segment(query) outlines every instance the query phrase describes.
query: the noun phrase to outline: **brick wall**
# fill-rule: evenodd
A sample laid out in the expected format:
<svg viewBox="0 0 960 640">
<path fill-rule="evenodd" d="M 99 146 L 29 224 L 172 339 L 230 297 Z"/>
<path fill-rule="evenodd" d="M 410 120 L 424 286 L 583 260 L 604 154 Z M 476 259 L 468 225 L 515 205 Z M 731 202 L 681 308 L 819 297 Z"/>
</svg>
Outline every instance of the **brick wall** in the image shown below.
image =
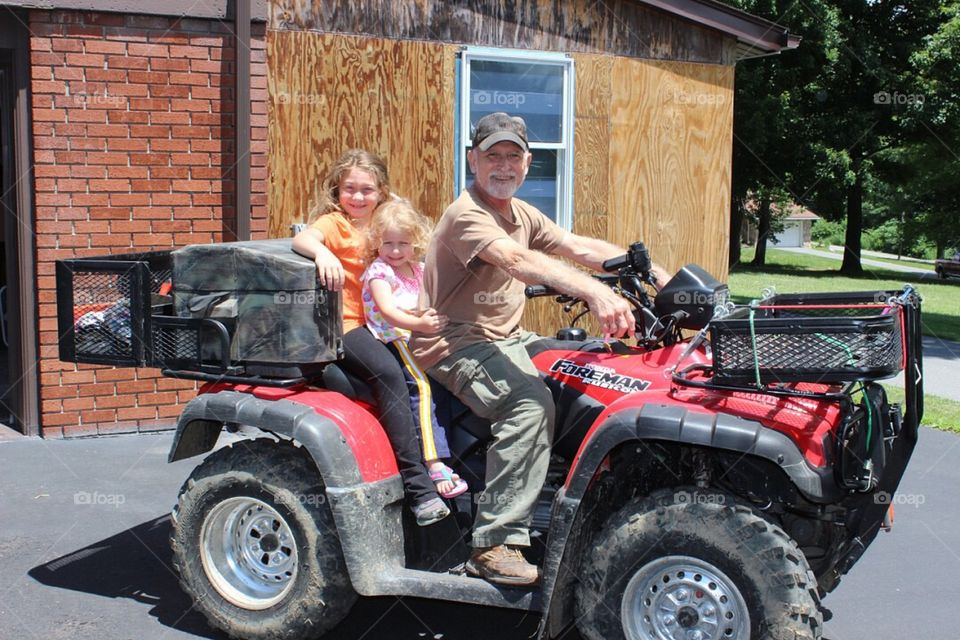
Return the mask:
<svg viewBox="0 0 960 640">
<path fill-rule="evenodd" d="M 231 24 L 216 21 L 102 13 L 39 10 L 30 12 L 33 132 L 40 351 L 39 373 L 43 436 L 62 437 L 171 427 L 185 402 L 195 394 L 195 384 L 161 377 L 156 370 L 66 364 L 58 361 L 54 264 L 57 259 L 151 250 L 222 241 L 233 220 L 234 110 L 234 47 Z M 264 26 L 255 24 L 252 29 L 252 173 L 253 237 L 265 237 L 267 226 L 266 197 L 266 94 Z"/>
</svg>

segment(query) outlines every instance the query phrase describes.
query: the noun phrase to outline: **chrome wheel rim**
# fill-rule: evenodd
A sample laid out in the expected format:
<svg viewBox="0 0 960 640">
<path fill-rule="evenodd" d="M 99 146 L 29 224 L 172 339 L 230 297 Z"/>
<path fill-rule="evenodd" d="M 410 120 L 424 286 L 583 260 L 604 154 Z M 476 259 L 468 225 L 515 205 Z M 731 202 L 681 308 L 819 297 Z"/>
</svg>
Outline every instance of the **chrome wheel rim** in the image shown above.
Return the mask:
<svg viewBox="0 0 960 640">
<path fill-rule="evenodd" d="M 688 556 L 668 556 L 648 563 L 633 575 L 627 585 L 621 607 L 621 618 L 624 631 L 628 640 L 731 640 L 749 637 L 750 622 L 748 609 L 742 595 L 733 581 L 715 566 L 700 559 Z"/>
<path fill-rule="evenodd" d="M 276 510 L 263 501 L 248 497 L 236 497 L 225 500 L 212 509 L 202 525 L 200 550 L 202 566 L 213 587 L 230 603 L 243 609 L 258 610 L 269 608 L 282 600 L 293 586 L 296 577 L 298 557 L 296 542 L 288 523 Z"/>
</svg>

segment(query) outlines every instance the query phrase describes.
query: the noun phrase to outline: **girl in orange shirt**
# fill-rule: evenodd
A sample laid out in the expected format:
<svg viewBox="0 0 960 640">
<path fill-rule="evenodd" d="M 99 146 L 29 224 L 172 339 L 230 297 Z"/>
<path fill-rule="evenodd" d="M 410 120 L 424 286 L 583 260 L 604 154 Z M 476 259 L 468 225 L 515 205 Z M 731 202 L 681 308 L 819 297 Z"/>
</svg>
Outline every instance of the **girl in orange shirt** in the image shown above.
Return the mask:
<svg viewBox="0 0 960 640">
<path fill-rule="evenodd" d="M 396 455 L 399 470 L 418 525 L 424 526 L 439 521 L 450 513 L 425 469 L 419 450 L 414 422 L 408 402 L 408 393 L 403 371 L 386 346 L 365 327 L 361 291 L 361 278 L 366 266 L 366 228 L 373 213 L 380 204 L 391 197 L 386 164 L 377 156 L 364 150 L 354 149 L 346 152 L 339 158 L 323 182 L 320 198 L 311 215 L 312 225 L 294 237 L 293 246 L 298 253 L 313 259 L 317 267 L 320 284 L 329 290 L 342 292 L 344 367 L 370 384 L 380 411 L 380 419 Z"/>
</svg>

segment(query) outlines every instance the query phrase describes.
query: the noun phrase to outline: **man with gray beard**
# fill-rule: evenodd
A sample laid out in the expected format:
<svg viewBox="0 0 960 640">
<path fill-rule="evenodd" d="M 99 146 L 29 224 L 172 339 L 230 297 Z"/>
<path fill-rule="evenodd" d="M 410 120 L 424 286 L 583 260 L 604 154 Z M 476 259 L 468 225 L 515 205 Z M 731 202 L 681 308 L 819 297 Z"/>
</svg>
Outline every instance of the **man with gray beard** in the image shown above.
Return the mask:
<svg viewBox="0 0 960 640">
<path fill-rule="evenodd" d="M 486 487 L 480 499 L 472 536 L 473 549 L 467 565 L 468 573 L 502 585 L 535 585 L 540 579 L 538 567 L 527 562 L 520 549 L 529 546 L 529 523 L 547 472 L 554 425 L 554 403 L 525 348 L 539 337 L 518 326 L 525 305 L 524 286 L 538 283 L 586 301 L 605 336 L 633 335 L 634 319 L 630 305 L 608 287 L 551 256 L 563 257 L 597 271 L 605 260 L 625 254 L 625 250 L 610 243 L 566 232 L 530 204 L 513 197 L 525 178 L 532 160 L 523 119 L 493 112 L 478 121 L 467 158 L 476 180 L 442 215 L 427 251 L 422 303 L 450 319 L 440 335 L 413 334 L 409 343 L 421 367 L 480 416 L 491 420 L 494 440 L 487 452 Z M 655 274 L 664 282 L 663 271 L 657 267 Z"/>
</svg>

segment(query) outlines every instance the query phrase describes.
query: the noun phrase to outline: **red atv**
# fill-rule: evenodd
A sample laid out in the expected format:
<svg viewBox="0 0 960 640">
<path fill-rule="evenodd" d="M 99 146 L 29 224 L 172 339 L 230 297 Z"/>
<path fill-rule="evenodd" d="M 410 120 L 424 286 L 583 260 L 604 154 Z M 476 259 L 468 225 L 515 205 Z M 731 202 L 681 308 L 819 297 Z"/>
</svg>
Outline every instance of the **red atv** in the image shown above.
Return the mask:
<svg viewBox="0 0 960 640">
<path fill-rule="evenodd" d="M 552 638 L 574 623 L 587 639 L 820 639 L 824 597 L 856 561 L 887 522 L 888 506 L 915 445 L 922 412 L 920 299 L 915 291 L 770 296 L 746 306 L 730 305 L 726 287 L 695 265 L 686 266 L 659 292 L 652 286 L 648 253 L 639 242 L 598 277 L 635 306 L 637 345 L 591 339 L 575 323 L 586 311 L 581 301 L 531 286 L 527 295 L 552 295 L 575 316 L 573 324 L 530 350 L 557 403 L 557 424 L 551 469 L 534 518 L 532 558 L 543 566 L 543 585 L 530 589 L 501 587 L 463 574 L 473 513 L 482 489 L 490 426 L 438 387 L 438 417 L 447 426 L 456 472 L 469 480 L 472 491 L 452 501 L 453 516 L 424 529 L 412 522 L 390 445 L 377 420 L 369 390 L 337 365 L 339 310 L 337 297 L 317 288 L 312 263 L 291 253 L 288 240 L 207 246 L 213 252 L 180 259 L 165 252 L 62 262 L 58 267 L 63 360 L 162 367 L 167 375 L 207 381 L 179 418 L 170 461 L 211 452 L 225 429 L 246 437 L 208 455 L 183 486 L 173 515 L 172 549 L 183 587 L 213 626 L 241 639 L 319 637 L 346 616 L 358 595 L 413 596 L 540 612 L 540 638 Z M 256 319 L 302 293 L 274 289 L 274 273 L 298 271 L 312 283 L 305 319 L 296 320 L 297 309 Z M 906 369 L 905 405 L 890 404 L 876 379 L 893 375 Z M 288 325 L 314 322 L 314 340 L 330 353 L 297 359 L 304 340 Z M 205 290 L 180 283 L 221 280 Z"/>
</svg>

